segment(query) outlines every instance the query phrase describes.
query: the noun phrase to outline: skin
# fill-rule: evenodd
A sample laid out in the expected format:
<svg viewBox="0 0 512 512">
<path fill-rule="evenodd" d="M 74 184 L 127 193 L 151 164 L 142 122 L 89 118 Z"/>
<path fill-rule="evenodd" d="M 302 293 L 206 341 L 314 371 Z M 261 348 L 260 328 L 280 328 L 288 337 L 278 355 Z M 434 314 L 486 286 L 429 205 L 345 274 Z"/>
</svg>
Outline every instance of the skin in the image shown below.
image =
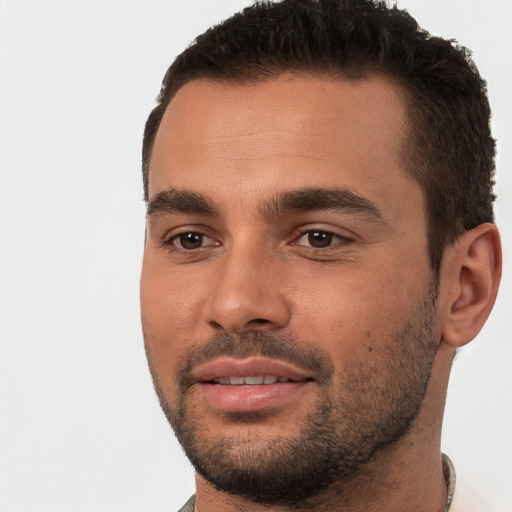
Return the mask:
<svg viewBox="0 0 512 512">
<path fill-rule="evenodd" d="M 206 198 L 215 211 L 179 211 L 154 201 L 148 219 L 141 285 L 142 316 L 148 360 L 158 388 L 170 409 L 178 410 L 183 393 L 175 376 L 188 351 L 219 334 L 238 335 L 261 333 L 294 338 L 328 356 L 333 365 L 333 389 L 341 389 L 352 369 L 358 365 L 374 367 L 377 386 L 390 359 L 386 350 L 394 336 L 429 294 L 434 277 L 429 265 L 424 200 L 420 187 L 402 168 L 400 153 L 406 134 L 407 118 L 404 104 L 392 84 L 380 78 L 352 81 L 285 74 L 261 83 L 246 85 L 197 80 L 183 86 L 168 107 L 156 137 L 150 168 L 149 189 L 150 201 L 169 191 L 191 191 Z M 442 511 L 446 498 L 439 444 L 445 395 L 454 348 L 470 341 L 481 328 L 494 302 L 500 275 L 501 259 L 497 229 L 486 224 L 466 234 L 447 250 L 442 264 L 436 314 L 431 330 L 437 350 L 423 406 L 409 433 L 380 451 L 352 477 L 304 504 L 304 510 L 389 510 Z M 240 422 L 214 407 L 198 385 L 185 398 L 193 418 L 204 427 L 206 443 L 230 435 L 264 444 L 280 436 L 294 437 L 320 401 L 318 386 L 312 384 L 274 403 L 253 421 Z M 372 205 L 372 212 L 348 209 L 271 211 L 272 199 L 304 188 L 349 190 Z M 219 491 L 198 475 L 196 510 L 264 510 L 268 508 Z M 328 247 L 311 247 L 311 231 L 335 234 Z M 200 233 L 200 248 L 183 248 L 185 233 Z M 289 510 L 284 504 L 271 510 Z M 371 486 L 372 493 L 360 491 Z"/>
</svg>

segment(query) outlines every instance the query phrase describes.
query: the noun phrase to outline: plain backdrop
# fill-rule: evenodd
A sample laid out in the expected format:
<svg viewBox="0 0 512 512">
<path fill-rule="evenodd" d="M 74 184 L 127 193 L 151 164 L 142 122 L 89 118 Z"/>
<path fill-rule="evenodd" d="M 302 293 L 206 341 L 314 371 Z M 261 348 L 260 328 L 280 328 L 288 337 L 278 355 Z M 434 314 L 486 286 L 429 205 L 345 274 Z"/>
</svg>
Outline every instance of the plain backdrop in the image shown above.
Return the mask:
<svg viewBox="0 0 512 512">
<path fill-rule="evenodd" d="M 156 97 L 164 73 L 173 59 L 196 35 L 248 3 L 240 0 L 120 1 L 0 0 L 0 512 L 160 512 L 177 510 L 194 490 L 193 473 L 158 406 L 146 366 L 139 318 L 138 285 L 145 222 L 140 172 L 140 154 L 143 125 Z M 487 79 L 493 113 L 493 131 L 498 140 L 497 219 L 504 240 L 505 266 L 501 291 L 494 312 L 480 336 L 455 361 L 449 392 L 442 446 L 455 462 L 459 479 L 503 503 L 503 512 L 512 511 L 512 332 L 512 277 L 510 268 L 512 248 L 512 0 L 400 0 L 399 6 L 404 7 L 434 34 L 454 38 L 470 48 L 483 76 Z"/>
</svg>

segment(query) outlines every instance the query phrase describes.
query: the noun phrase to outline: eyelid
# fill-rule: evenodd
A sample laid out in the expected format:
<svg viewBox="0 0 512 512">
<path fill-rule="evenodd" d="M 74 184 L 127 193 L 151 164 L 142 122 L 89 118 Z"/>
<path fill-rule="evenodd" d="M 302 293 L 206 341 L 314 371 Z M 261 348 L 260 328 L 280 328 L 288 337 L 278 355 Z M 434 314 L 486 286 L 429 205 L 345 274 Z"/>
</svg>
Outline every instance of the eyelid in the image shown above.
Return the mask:
<svg viewBox="0 0 512 512">
<path fill-rule="evenodd" d="M 342 230 L 329 226 L 304 226 L 299 228 L 293 238 L 291 244 L 313 250 L 320 251 L 325 251 L 336 247 L 341 244 L 355 242 L 356 236 L 344 230 L 340 232 Z M 310 245 L 302 244 L 298 244 L 299 240 L 313 232 L 319 232 L 333 235 L 338 241 L 331 244 L 325 247 L 314 247 Z"/>
<path fill-rule="evenodd" d="M 214 239 L 205 234 L 194 231 L 186 231 L 176 235 L 170 238 L 168 243 L 180 250 L 186 251 L 190 251 L 202 249 L 206 247 L 210 247 L 219 245 Z M 201 244 L 200 246 L 194 249 L 188 249 L 182 246 L 182 244 L 177 245 L 177 243 L 183 235 L 187 235 L 188 234 L 194 234 L 198 235 L 202 237 Z M 207 239 L 214 243 L 204 243 Z"/>
<path fill-rule="evenodd" d="M 190 252 L 194 251 L 194 249 L 187 249 L 176 244 L 174 242 L 184 235 L 194 233 L 212 241 L 213 242 L 206 245 L 201 245 L 197 250 L 209 247 L 219 246 L 220 242 L 208 232 L 210 231 L 200 226 L 188 226 L 182 226 L 178 228 L 175 228 L 167 232 L 161 239 L 161 246 L 169 248 L 169 245 L 177 251 Z"/>
</svg>

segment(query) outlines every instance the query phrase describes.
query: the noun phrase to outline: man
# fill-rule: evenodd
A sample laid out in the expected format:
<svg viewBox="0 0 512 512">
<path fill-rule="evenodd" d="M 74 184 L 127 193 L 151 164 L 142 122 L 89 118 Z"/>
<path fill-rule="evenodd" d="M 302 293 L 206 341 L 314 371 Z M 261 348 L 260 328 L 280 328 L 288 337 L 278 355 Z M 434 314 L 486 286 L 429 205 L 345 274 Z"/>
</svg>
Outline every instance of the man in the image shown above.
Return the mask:
<svg viewBox="0 0 512 512">
<path fill-rule="evenodd" d="M 143 152 L 144 187 L 148 210 L 147 234 L 141 283 L 142 318 L 149 365 L 162 406 L 197 474 L 196 494 L 182 510 L 215 511 L 226 510 L 453 511 L 491 510 L 461 492 L 450 460 L 439 451 L 445 392 L 455 351 L 473 339 L 484 324 L 496 297 L 501 271 L 500 239 L 492 218 L 494 145 L 489 126 L 490 111 L 484 83 L 466 51 L 420 30 L 408 13 L 364 0 L 286 0 L 280 3 L 255 5 L 202 35 L 176 59 L 165 77 L 158 103 L 146 123 Z"/>
</svg>

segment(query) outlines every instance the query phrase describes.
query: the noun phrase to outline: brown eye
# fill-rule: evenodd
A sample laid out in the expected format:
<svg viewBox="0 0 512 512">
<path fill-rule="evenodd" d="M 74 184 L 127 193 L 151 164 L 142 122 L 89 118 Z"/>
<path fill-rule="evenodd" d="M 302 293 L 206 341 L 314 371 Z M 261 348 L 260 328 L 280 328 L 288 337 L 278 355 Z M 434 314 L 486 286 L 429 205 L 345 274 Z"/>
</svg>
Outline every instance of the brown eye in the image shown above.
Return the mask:
<svg viewBox="0 0 512 512">
<path fill-rule="evenodd" d="M 349 237 L 334 233 L 330 231 L 318 230 L 310 230 L 304 231 L 302 235 L 293 242 L 293 245 L 314 249 L 326 249 L 337 246 L 344 246 L 352 243 L 353 239 Z"/>
<path fill-rule="evenodd" d="M 318 248 L 328 247 L 332 243 L 333 237 L 333 233 L 322 231 L 310 231 L 308 234 L 308 241 L 309 245 L 313 247 Z"/>
<path fill-rule="evenodd" d="M 180 235 L 175 239 L 179 246 L 184 249 L 189 250 L 197 249 L 202 246 L 203 242 L 204 235 L 197 233 L 192 232 L 188 233 L 184 233 Z"/>
</svg>

